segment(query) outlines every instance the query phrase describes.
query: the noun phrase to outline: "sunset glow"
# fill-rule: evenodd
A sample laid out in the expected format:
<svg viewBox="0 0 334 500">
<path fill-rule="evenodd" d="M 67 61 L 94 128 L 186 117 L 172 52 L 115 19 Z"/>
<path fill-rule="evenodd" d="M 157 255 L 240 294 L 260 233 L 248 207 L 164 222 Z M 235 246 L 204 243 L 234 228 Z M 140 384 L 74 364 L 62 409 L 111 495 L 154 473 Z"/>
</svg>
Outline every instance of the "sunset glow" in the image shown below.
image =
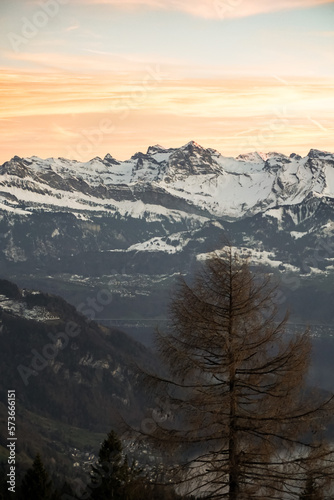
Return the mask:
<svg viewBox="0 0 334 500">
<path fill-rule="evenodd" d="M 55 10 L 42 9 L 43 2 L 6 1 L 1 6 L 3 13 L 0 27 L 2 40 L 0 84 L 2 98 L 0 103 L 1 163 L 15 156 L 63 156 L 85 160 L 108 153 L 119 159 L 126 159 L 138 150 L 145 151 L 150 144 L 161 143 L 167 147 L 177 147 L 192 139 L 207 147 L 214 147 L 228 157 L 254 150 L 306 154 L 310 148 L 333 150 L 334 98 L 334 2 L 310 0 L 280 1 L 269 9 L 267 1 L 219 2 L 230 7 L 224 18 L 210 12 L 214 2 L 171 0 L 113 1 L 87 0 L 79 3 L 51 0 Z"/>
</svg>

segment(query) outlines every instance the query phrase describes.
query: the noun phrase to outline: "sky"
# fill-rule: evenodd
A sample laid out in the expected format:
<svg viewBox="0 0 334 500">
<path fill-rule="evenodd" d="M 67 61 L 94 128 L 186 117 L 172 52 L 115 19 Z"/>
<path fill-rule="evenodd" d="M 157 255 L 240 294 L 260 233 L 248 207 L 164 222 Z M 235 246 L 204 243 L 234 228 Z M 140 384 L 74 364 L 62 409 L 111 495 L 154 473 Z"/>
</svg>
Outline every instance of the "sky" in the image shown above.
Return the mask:
<svg viewBox="0 0 334 500">
<path fill-rule="evenodd" d="M 225 156 L 235 156 L 253 151 L 307 154 L 311 148 L 334 152 L 334 2 L 323 0 L 0 0 L 0 163 L 15 156 L 63 157 L 85 161 L 97 156 L 103 157 L 108 153 L 120 160 L 128 159 L 139 150 L 145 152 L 150 145 L 160 144 L 165 147 L 179 147 L 193 139 L 204 147 L 216 148 Z"/>
</svg>

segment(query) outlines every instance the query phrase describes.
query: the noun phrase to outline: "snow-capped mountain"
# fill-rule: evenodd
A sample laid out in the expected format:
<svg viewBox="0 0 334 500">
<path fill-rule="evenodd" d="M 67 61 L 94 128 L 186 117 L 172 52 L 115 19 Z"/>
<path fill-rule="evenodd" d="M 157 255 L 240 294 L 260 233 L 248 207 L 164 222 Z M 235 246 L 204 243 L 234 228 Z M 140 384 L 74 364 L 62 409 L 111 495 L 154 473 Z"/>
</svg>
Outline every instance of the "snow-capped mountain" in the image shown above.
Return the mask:
<svg viewBox="0 0 334 500">
<path fill-rule="evenodd" d="M 100 212 L 141 215 L 146 211 L 161 213 L 161 207 L 226 219 L 234 219 L 255 214 L 282 205 L 297 205 L 307 197 L 334 196 L 334 154 L 311 150 L 305 158 L 293 154 L 288 157 L 278 153 L 241 155 L 236 158 L 226 158 L 213 149 L 204 149 L 193 141 L 178 149 L 166 149 L 158 145 L 149 148 L 146 154 L 137 153 L 128 160 L 120 163 L 108 154 L 104 159 L 97 157 L 85 163 L 67 160 L 62 158 L 42 160 L 36 157 L 23 159 L 15 157 L 0 167 L 0 209 L 19 212 L 23 202 L 26 214 L 42 205 L 44 210 L 67 209 L 77 212 L 85 210 Z"/>
<path fill-rule="evenodd" d="M 16 157 L 0 166 L 0 271 L 2 275 L 27 285 L 50 289 L 75 302 L 74 288 L 80 300 L 88 285 L 93 288 L 100 286 L 106 276 L 115 283 L 114 292 L 122 303 L 136 296 L 136 306 L 159 301 L 162 283 L 170 284 L 168 277 L 174 273 L 190 271 L 202 255 L 221 247 L 226 237 L 245 254 L 250 253 L 254 262 L 267 265 L 286 275 L 290 273 L 300 276 L 332 276 L 334 256 L 334 154 L 313 149 L 304 157 L 294 154 L 288 156 L 278 153 L 251 153 L 228 159 L 212 148 L 206 149 L 192 141 L 180 148 L 165 148 L 159 145 L 149 147 L 146 153 L 136 153 L 128 161 L 119 162 L 108 153 L 103 159 L 97 157 L 87 162 L 72 161 L 61 158 L 41 159 L 37 157 L 25 158 Z M 126 276 L 132 276 L 125 291 Z"/>
</svg>

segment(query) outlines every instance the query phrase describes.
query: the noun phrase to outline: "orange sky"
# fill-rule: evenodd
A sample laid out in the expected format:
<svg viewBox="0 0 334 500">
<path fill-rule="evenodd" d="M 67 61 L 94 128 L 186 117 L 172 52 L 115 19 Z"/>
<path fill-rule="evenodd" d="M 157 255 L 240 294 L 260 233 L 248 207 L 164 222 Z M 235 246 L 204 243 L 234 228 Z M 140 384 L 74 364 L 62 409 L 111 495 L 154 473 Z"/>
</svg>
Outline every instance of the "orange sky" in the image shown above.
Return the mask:
<svg viewBox="0 0 334 500">
<path fill-rule="evenodd" d="M 14 152 L 20 156 L 62 156 L 85 160 L 98 155 L 103 156 L 108 152 L 119 159 L 125 159 L 150 144 L 161 143 L 167 147 L 179 146 L 193 139 L 205 146 L 218 148 L 225 155 L 234 155 L 252 150 L 307 153 L 311 146 L 326 149 L 332 144 L 334 128 L 334 82 L 290 79 L 282 81 L 273 76 L 267 79 L 209 80 L 192 79 L 186 80 L 156 80 L 148 73 L 146 81 L 137 74 L 137 84 L 133 74 L 130 80 L 125 77 L 98 78 L 87 75 L 73 76 L 53 74 L 14 74 L 3 71 L 0 75 L 0 85 L 4 96 L 0 108 L 0 131 L 3 142 L 0 161 L 8 160 Z"/>
<path fill-rule="evenodd" d="M 47 15 L 40 2 L 21 0 L 3 0 L 0 9 L 0 30 L 3 41 L 0 57 L 0 111 L 1 163 L 15 156 L 62 156 L 84 160 L 109 153 L 119 159 L 126 159 L 136 152 L 156 143 L 169 147 L 178 147 L 192 139 L 206 147 L 214 147 L 226 155 L 234 156 L 251 151 L 276 151 L 306 155 L 311 147 L 333 151 L 334 113 L 334 2 L 326 0 L 279 0 L 274 4 L 264 0 L 198 0 L 191 2 L 184 0 L 85 0 L 79 4 L 78 0 L 50 0 L 58 3 L 53 15 Z M 222 5 L 226 11 L 222 18 Z"/>
</svg>

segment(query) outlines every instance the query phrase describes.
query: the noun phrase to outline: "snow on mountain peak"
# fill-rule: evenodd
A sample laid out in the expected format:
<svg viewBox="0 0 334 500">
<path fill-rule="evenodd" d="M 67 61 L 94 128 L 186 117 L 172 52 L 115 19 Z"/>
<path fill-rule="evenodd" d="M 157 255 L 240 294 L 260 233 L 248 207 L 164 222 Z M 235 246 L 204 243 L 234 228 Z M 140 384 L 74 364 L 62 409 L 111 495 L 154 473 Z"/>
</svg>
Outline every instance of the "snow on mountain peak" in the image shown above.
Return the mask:
<svg viewBox="0 0 334 500">
<path fill-rule="evenodd" d="M 103 160 L 103 162 L 108 164 L 119 165 L 119 162 L 112 156 L 108 153 L 109 154 L 106 154 Z"/>
<path fill-rule="evenodd" d="M 283 204 L 297 204 L 310 195 L 334 197 L 334 154 L 311 149 L 305 158 L 293 154 L 288 157 L 277 152 L 263 153 L 256 152 L 240 155 L 236 158 L 225 157 L 215 150 L 203 148 L 193 140 L 181 147 L 166 149 L 158 144 L 149 147 L 147 153 L 137 153 L 126 161 L 118 162 L 109 153 L 102 159 L 97 157 L 87 162 L 81 162 L 52 158 L 45 160 L 35 157 L 22 159 L 17 156 L 0 167 L 0 210 L 18 210 L 22 201 L 29 210 L 39 206 L 47 207 L 60 206 L 81 210 L 88 206 L 104 212 L 106 205 L 116 207 L 121 203 L 130 205 L 136 200 L 151 200 L 151 195 L 143 195 L 145 190 L 154 192 L 154 206 L 172 199 L 182 200 L 182 208 L 185 204 L 218 216 L 239 217 Z"/>
<path fill-rule="evenodd" d="M 322 151 L 315 149 L 310 149 L 310 150 L 307 156 L 310 158 L 318 158 L 323 159 L 329 156 L 333 156 L 332 153 L 326 152 L 327 151 Z"/>
<path fill-rule="evenodd" d="M 167 151 L 166 150 L 166 148 L 165 148 L 159 144 L 157 144 L 153 146 L 149 146 L 146 154 L 148 155 L 158 153 Z"/>
<path fill-rule="evenodd" d="M 239 155 L 236 159 L 236 160 L 245 162 L 258 163 L 264 163 L 266 160 L 267 159 L 265 154 L 256 152 L 249 152 L 251 153 L 243 154 Z"/>
<path fill-rule="evenodd" d="M 180 148 L 182 150 L 190 149 L 194 148 L 195 149 L 204 150 L 204 148 L 200 145 L 194 141 L 192 140 Z"/>
</svg>

